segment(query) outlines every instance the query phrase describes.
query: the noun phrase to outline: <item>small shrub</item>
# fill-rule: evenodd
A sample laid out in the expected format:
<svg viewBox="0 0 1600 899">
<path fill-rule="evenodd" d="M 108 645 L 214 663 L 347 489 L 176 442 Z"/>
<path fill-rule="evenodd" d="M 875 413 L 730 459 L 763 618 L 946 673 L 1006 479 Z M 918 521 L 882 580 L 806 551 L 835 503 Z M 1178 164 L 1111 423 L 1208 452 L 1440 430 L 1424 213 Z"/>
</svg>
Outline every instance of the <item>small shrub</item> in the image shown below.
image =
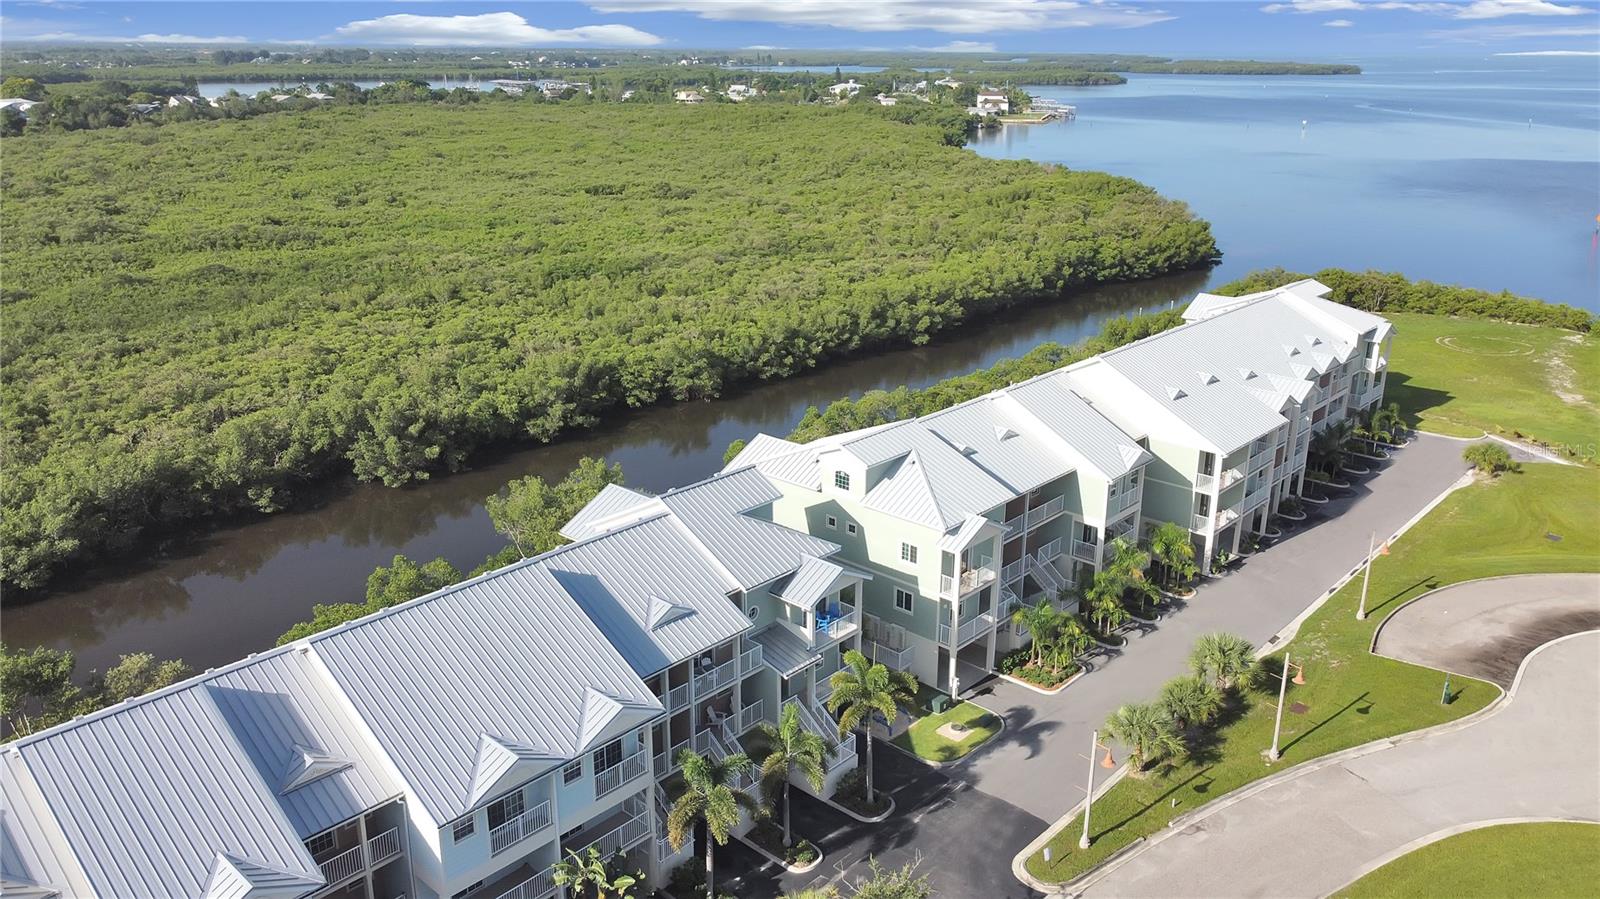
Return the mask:
<svg viewBox="0 0 1600 899">
<path fill-rule="evenodd" d="M 873 817 L 887 810 L 889 803 L 886 793 L 880 788 L 877 792 L 876 802 L 869 805 L 865 799 L 865 780 L 863 770 L 858 767 L 846 773 L 840 780 L 832 797 L 833 801 L 864 817 Z"/>
<path fill-rule="evenodd" d="M 1463 459 L 1479 471 L 1494 477 L 1503 472 L 1509 471 L 1513 472 L 1520 471 L 1520 463 L 1513 461 L 1508 451 L 1497 443 L 1475 443 L 1464 450 Z"/>
</svg>

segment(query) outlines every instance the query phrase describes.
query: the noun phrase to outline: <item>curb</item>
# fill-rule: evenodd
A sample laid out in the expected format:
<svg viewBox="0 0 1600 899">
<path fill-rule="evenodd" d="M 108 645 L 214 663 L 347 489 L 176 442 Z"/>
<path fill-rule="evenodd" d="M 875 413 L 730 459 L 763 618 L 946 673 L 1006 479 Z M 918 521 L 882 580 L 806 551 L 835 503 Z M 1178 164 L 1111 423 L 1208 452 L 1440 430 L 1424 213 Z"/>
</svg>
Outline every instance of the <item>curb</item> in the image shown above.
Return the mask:
<svg viewBox="0 0 1600 899">
<path fill-rule="evenodd" d="M 1426 846 L 1460 834 L 1490 827 L 1520 824 L 1555 823 L 1583 824 L 1600 826 L 1600 821 L 1585 819 L 1554 817 L 1516 817 L 1514 818 L 1488 819 L 1445 828 L 1408 843 L 1363 866 L 1351 880 L 1328 895 L 1332 896 L 1354 884 L 1362 878 L 1385 865 Z"/>
<path fill-rule="evenodd" d="M 734 835 L 736 839 L 751 849 L 788 872 L 797 874 L 806 873 L 816 869 L 824 859 L 824 854 L 819 846 L 812 842 L 813 847 L 817 848 L 817 857 L 807 866 L 792 866 L 775 856 L 744 836 Z"/>
<path fill-rule="evenodd" d="M 961 700 L 976 706 L 999 721 L 1000 727 L 994 734 L 959 758 L 946 761 L 938 761 L 924 758 L 902 747 L 890 740 L 880 741 L 909 758 L 935 769 L 943 769 L 959 766 L 969 761 L 987 747 L 991 746 L 1008 728 L 1005 716 L 972 699 Z M 1067 682 L 1081 676 L 1082 672 Z"/>
<path fill-rule="evenodd" d="M 813 796 L 820 801 L 841 812 L 851 818 L 861 823 L 880 823 L 893 815 L 896 809 L 896 804 L 892 794 L 882 789 L 878 790 L 880 795 L 887 798 L 889 805 L 885 811 L 876 816 L 869 817 L 863 816 L 846 806 L 835 801 L 830 797 Z"/>
<path fill-rule="evenodd" d="M 1588 572 L 1529 572 L 1515 575 L 1497 575 L 1450 583 L 1425 592 L 1403 603 L 1385 616 L 1375 628 L 1368 653 L 1387 659 L 1414 664 L 1418 663 L 1377 652 L 1377 645 L 1383 630 L 1396 615 L 1413 604 L 1453 588 L 1492 581 L 1509 580 L 1556 575 L 1575 575 L 1580 576 Z M 1443 669 L 1436 669 L 1455 676 L 1481 681 L 1482 678 Z"/>
<path fill-rule="evenodd" d="M 1053 688 L 1044 688 L 1004 673 L 996 671 L 996 677 L 1023 688 L 1042 695 L 1052 696 L 1057 695 L 1086 674 L 1092 672 L 1092 667 L 1086 662 L 1079 665 L 1081 670 Z"/>
<path fill-rule="evenodd" d="M 1081 800 L 1012 858 L 1012 870 L 1014 877 L 1034 890 L 1049 895 L 1064 893 L 1114 859 L 1119 858 L 1133 847 L 1143 844 L 1146 838 L 1141 837 L 1114 853 L 1100 864 L 1069 881 L 1058 883 L 1047 882 L 1033 876 L 1026 868 L 1026 862 L 1069 825 L 1082 810 L 1085 803 Z M 1096 788 L 1094 798 L 1099 799 L 1126 776 L 1129 765 L 1125 762 Z"/>
</svg>

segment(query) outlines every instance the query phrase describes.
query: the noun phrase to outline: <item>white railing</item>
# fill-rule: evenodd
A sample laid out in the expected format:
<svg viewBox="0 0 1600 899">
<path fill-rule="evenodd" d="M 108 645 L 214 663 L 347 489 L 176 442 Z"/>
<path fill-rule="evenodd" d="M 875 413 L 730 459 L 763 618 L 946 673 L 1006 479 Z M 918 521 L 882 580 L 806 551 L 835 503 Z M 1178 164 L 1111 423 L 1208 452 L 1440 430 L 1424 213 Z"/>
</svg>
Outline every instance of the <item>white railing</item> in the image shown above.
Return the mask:
<svg viewBox="0 0 1600 899">
<path fill-rule="evenodd" d="M 1265 465 L 1271 458 L 1273 447 L 1269 446 L 1260 450 L 1251 452 L 1247 466 L 1247 470 L 1252 473 L 1257 469 Z"/>
<path fill-rule="evenodd" d="M 551 824 L 551 811 L 549 801 L 544 801 L 490 831 L 491 855 L 495 855 L 516 844 Z"/>
<path fill-rule="evenodd" d="M 1042 562 L 1047 562 L 1051 561 L 1062 554 L 1062 542 L 1061 538 L 1055 538 L 1043 544 L 1030 554 Z"/>
<path fill-rule="evenodd" d="M 1038 556 L 1029 556 L 1029 571 L 1049 597 L 1054 598 L 1068 585 L 1053 565 L 1043 561 Z"/>
<path fill-rule="evenodd" d="M 1238 518 L 1240 514 L 1239 510 L 1235 508 L 1229 508 L 1218 512 L 1215 517 L 1216 526 L 1219 528 L 1226 526 Z"/>
<path fill-rule="evenodd" d="M 840 606 L 840 610 L 845 610 L 840 617 L 832 619 L 825 624 L 816 628 L 816 640 L 836 640 L 848 636 L 860 628 L 860 609 L 856 606 Z"/>
<path fill-rule="evenodd" d="M 899 649 L 895 649 L 880 643 L 869 641 L 866 654 L 872 661 L 883 664 L 889 668 L 897 670 L 908 670 L 914 657 L 914 650 L 908 646 Z"/>
<path fill-rule="evenodd" d="M 603 859 L 607 859 L 636 845 L 650 834 L 647 810 L 642 808 L 622 824 L 586 844 L 579 852 L 579 856 L 587 856 L 589 848 L 595 848 Z"/>
<path fill-rule="evenodd" d="M 982 612 L 968 620 L 960 623 L 957 628 L 957 648 L 964 646 L 993 629 L 996 618 L 991 612 Z"/>
<path fill-rule="evenodd" d="M 599 799 L 613 792 L 624 784 L 645 774 L 648 761 L 648 752 L 642 746 L 616 764 L 595 776 L 595 798 Z"/>
<path fill-rule="evenodd" d="M 1059 495 L 1048 500 L 1044 503 L 1027 511 L 1027 520 L 1029 528 L 1039 525 L 1063 513 L 1065 506 L 1065 498 Z"/>
<path fill-rule="evenodd" d="M 689 686 L 687 682 L 676 687 L 670 688 L 664 698 L 664 706 L 669 711 L 674 711 L 687 707 L 689 703 Z"/>
<path fill-rule="evenodd" d="M 1108 498 L 1107 517 L 1112 517 L 1136 504 L 1139 499 L 1139 491 L 1130 488 Z"/>
<path fill-rule="evenodd" d="M 747 675 L 762 667 L 764 661 L 763 648 L 760 644 L 754 644 L 740 654 L 740 670 L 742 675 Z"/>
<path fill-rule="evenodd" d="M 998 574 L 994 568 L 986 565 L 980 567 L 968 569 L 961 573 L 961 584 L 960 589 L 962 595 L 973 592 L 997 579 Z"/>
<path fill-rule="evenodd" d="M 552 871 L 548 869 L 544 869 L 507 891 L 499 895 L 496 899 L 546 899 L 556 893 L 557 888 Z"/>
<path fill-rule="evenodd" d="M 1000 579 L 1003 585 L 1016 581 L 1023 576 L 1025 568 L 1025 559 L 1020 559 L 1002 566 L 1000 572 Z"/>
<path fill-rule="evenodd" d="M 318 865 L 328 885 L 332 885 L 347 879 L 361 872 L 366 867 L 361 845 L 358 845 L 324 861 L 319 862 Z"/>
<path fill-rule="evenodd" d="M 1270 484 L 1265 481 L 1254 490 L 1247 494 L 1239 507 L 1242 511 L 1250 511 L 1266 501 L 1270 492 Z"/>
<path fill-rule="evenodd" d="M 1001 622 L 1009 619 L 1011 615 L 1021 604 L 1021 599 L 1016 593 L 1003 586 L 1000 591 L 1000 601 L 997 608 L 998 618 Z"/>
<path fill-rule="evenodd" d="M 761 721 L 768 720 L 765 712 L 764 699 L 758 699 L 754 703 L 748 704 L 740 710 L 738 717 L 738 729 L 741 734 L 748 731 Z"/>
<path fill-rule="evenodd" d="M 1192 518 L 1191 530 L 1199 532 L 1203 532 L 1209 529 L 1212 524 L 1212 520 L 1211 516 L 1195 513 Z"/>
<path fill-rule="evenodd" d="M 656 755 L 654 760 L 655 770 L 658 777 L 667 775 L 678 768 L 678 758 L 682 750 L 690 747 L 691 741 L 686 739 L 670 747 L 665 751 Z"/>
<path fill-rule="evenodd" d="M 696 696 L 705 696 L 733 683 L 738 677 L 740 663 L 738 659 L 731 659 L 699 674 L 694 679 L 694 688 Z"/>
<path fill-rule="evenodd" d="M 797 697 L 791 697 L 782 704 L 786 706 L 793 704 L 798 708 L 801 722 L 804 727 L 823 739 L 830 745 L 834 745 L 840 758 L 848 757 L 853 758 L 855 754 L 854 740 L 850 739 L 841 740 L 836 726 L 832 726 L 832 719 L 826 719 L 814 708 L 808 704 L 800 701 Z"/>
<path fill-rule="evenodd" d="M 842 666 L 841 668 L 827 674 L 826 675 L 818 674 L 815 684 L 814 693 L 816 700 L 820 703 L 825 701 L 833 693 L 833 687 L 831 682 L 833 674 L 839 671 L 849 670 L 848 666 Z"/>
<path fill-rule="evenodd" d="M 400 840 L 397 828 L 392 828 L 367 841 L 368 859 L 368 865 L 375 866 L 400 854 Z"/>
<path fill-rule="evenodd" d="M 709 754 L 711 747 L 711 741 L 713 734 L 713 730 L 709 728 L 695 733 L 692 738 L 692 745 L 695 751 L 702 755 Z"/>
<path fill-rule="evenodd" d="M 1096 557 L 1097 545 L 1080 540 L 1074 539 L 1072 542 L 1072 556 L 1083 561 L 1094 563 Z"/>
<path fill-rule="evenodd" d="M 1220 488 L 1225 490 L 1243 478 L 1243 474 L 1238 468 L 1229 468 L 1222 471 Z"/>
<path fill-rule="evenodd" d="M 1008 536 L 1014 536 L 1021 533 L 1024 529 L 1026 525 L 1027 514 L 1026 512 L 1005 520 L 1004 525 L 1008 531 Z"/>
<path fill-rule="evenodd" d="M 1194 477 L 1194 491 L 1204 493 L 1211 493 L 1216 483 L 1216 477 L 1210 474 L 1198 473 Z"/>
<path fill-rule="evenodd" d="M 727 744 L 713 733 L 708 732 L 710 736 L 707 755 L 713 760 L 719 762 L 725 761 L 732 754 Z M 735 778 L 734 787 L 741 790 L 748 789 L 754 785 L 755 773 L 753 767 Z"/>
</svg>

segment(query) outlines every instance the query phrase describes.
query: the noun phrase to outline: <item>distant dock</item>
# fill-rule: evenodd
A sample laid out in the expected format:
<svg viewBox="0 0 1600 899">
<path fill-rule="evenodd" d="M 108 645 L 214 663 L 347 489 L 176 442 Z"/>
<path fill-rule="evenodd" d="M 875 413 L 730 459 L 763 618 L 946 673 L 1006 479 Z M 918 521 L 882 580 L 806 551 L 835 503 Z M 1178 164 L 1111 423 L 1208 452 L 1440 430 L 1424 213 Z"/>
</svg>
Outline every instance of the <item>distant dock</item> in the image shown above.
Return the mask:
<svg viewBox="0 0 1600 899">
<path fill-rule="evenodd" d="M 1075 119 L 1077 107 L 1051 100 L 1035 100 L 1027 112 L 999 117 L 1003 124 L 1036 124 L 1059 120 Z"/>
</svg>

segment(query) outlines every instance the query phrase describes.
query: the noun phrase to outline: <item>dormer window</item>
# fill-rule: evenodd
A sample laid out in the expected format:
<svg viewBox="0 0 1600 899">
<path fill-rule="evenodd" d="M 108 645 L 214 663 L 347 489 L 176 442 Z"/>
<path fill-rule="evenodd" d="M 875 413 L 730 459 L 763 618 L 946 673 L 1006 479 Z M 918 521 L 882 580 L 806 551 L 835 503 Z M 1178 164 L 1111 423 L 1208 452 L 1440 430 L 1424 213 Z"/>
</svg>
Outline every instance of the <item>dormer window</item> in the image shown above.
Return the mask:
<svg viewBox="0 0 1600 899">
<path fill-rule="evenodd" d="M 836 471 L 834 475 L 834 484 L 837 489 L 848 491 L 850 488 L 850 477 L 849 473 L 842 471 Z"/>
</svg>

